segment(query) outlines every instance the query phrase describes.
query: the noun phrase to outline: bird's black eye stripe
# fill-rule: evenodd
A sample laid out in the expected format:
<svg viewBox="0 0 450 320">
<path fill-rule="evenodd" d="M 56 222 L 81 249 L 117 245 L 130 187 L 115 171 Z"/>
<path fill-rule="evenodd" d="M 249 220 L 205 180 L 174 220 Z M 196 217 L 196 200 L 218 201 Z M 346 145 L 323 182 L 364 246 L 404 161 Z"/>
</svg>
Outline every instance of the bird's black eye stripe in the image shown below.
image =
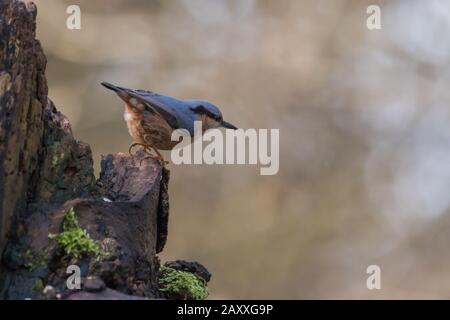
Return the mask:
<svg viewBox="0 0 450 320">
<path fill-rule="evenodd" d="M 220 117 L 210 112 L 208 112 L 208 116 L 213 119 L 217 121 L 221 120 L 220 119 Z"/>
<path fill-rule="evenodd" d="M 195 112 L 201 114 L 205 114 L 209 117 L 213 119 L 218 122 L 220 122 L 222 121 L 222 117 L 219 115 L 214 114 L 211 112 L 206 108 L 202 105 L 200 105 L 194 108 L 190 108 Z"/>
<path fill-rule="evenodd" d="M 221 117 L 212 113 L 208 111 L 205 113 L 211 118 L 218 122 L 221 122 L 222 121 Z"/>
</svg>

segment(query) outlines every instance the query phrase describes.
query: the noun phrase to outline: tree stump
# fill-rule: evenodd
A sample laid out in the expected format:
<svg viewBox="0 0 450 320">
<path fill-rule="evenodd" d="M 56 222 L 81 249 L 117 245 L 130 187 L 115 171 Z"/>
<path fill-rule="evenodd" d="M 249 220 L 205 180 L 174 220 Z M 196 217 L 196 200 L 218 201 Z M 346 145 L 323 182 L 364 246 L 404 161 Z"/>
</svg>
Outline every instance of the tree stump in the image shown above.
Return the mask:
<svg viewBox="0 0 450 320">
<path fill-rule="evenodd" d="M 93 171 L 93 161 L 89 145 L 74 139 L 69 122 L 55 107 L 47 96 L 47 85 L 45 75 L 46 59 L 40 44 L 35 38 L 36 6 L 32 3 L 26 3 L 16 0 L 0 0 L 0 254 L 0 299 L 44 298 L 42 288 L 49 284 L 62 299 L 73 293 L 66 285 L 66 270 L 69 265 L 76 265 L 80 267 L 83 284 L 88 276 L 96 278 L 108 288 L 103 297 L 127 297 L 131 295 L 150 298 L 158 298 L 157 277 L 159 262 L 156 254 L 163 249 L 167 237 L 169 172 L 153 160 L 146 160 L 140 165 L 142 153 L 132 156 L 122 153 L 104 156 L 102 160 L 100 178 L 96 181 Z M 81 228 L 107 252 L 106 256 L 96 257 L 91 254 L 75 258 L 62 251 L 60 246 L 55 240 L 49 239 L 49 235 L 63 232 L 64 216 L 72 209 Z M 92 296 L 78 291 L 78 297 Z"/>
</svg>

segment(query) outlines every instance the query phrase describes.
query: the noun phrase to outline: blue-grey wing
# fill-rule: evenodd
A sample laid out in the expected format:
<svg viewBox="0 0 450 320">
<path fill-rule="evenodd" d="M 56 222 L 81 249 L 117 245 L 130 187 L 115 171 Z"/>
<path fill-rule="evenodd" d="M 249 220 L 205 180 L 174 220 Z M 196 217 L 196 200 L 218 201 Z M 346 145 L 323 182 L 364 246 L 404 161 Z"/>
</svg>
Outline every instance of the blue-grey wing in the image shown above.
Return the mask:
<svg viewBox="0 0 450 320">
<path fill-rule="evenodd" d="M 169 124 L 175 129 L 181 128 L 187 130 L 192 137 L 194 134 L 194 122 L 199 119 L 196 113 L 192 111 L 192 107 L 196 102 L 189 100 L 182 100 L 148 91 L 142 90 L 135 90 L 135 93 L 138 94 L 141 99 L 149 103 L 156 111 L 161 113 Z M 175 120 L 177 125 L 175 128 Z M 173 121 L 173 125 L 170 121 Z"/>
<path fill-rule="evenodd" d="M 145 102 L 147 107 L 152 109 L 160 114 L 174 130 L 180 128 L 180 125 L 177 114 L 172 105 L 168 101 L 164 101 L 165 96 L 162 96 L 153 92 L 142 90 L 133 90 L 129 89 L 128 93 L 139 100 Z M 177 100 L 172 98 L 170 99 Z"/>
</svg>

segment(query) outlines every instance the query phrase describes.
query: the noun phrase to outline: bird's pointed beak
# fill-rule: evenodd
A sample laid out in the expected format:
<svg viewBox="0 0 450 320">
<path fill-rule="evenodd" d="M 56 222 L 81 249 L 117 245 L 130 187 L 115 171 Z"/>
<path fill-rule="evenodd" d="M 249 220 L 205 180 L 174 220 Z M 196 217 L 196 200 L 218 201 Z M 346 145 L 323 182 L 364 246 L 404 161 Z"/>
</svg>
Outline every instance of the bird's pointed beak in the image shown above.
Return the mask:
<svg viewBox="0 0 450 320">
<path fill-rule="evenodd" d="M 238 128 L 231 124 L 231 123 L 224 121 L 222 121 L 221 126 L 226 128 L 229 129 L 237 130 Z"/>
</svg>

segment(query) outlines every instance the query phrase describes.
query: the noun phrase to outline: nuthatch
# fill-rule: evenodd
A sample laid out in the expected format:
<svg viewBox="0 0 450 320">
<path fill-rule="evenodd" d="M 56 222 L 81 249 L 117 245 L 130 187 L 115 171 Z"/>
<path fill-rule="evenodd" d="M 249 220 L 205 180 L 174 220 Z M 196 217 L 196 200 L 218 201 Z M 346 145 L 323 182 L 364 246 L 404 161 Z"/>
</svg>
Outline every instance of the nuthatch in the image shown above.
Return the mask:
<svg viewBox="0 0 450 320">
<path fill-rule="evenodd" d="M 237 129 L 235 126 L 223 120 L 221 111 L 214 105 L 208 101 L 200 100 L 182 100 L 139 89 L 135 90 L 116 86 L 106 82 L 100 83 L 107 88 L 117 93 L 120 98 L 125 101 L 125 107 L 124 118 L 127 123 L 129 132 L 134 141 L 130 146 L 129 153 L 134 146 L 142 146 L 149 156 L 146 157 L 160 161 L 163 166 L 165 162 L 161 154 L 158 150 L 171 150 L 178 142 L 171 139 L 172 132 L 176 129 L 186 129 L 193 138 L 194 134 L 194 121 L 201 121 L 203 130 L 205 131 L 211 128 L 225 127 L 231 129 Z M 151 150 L 155 150 L 156 156 L 151 154 Z"/>
</svg>

